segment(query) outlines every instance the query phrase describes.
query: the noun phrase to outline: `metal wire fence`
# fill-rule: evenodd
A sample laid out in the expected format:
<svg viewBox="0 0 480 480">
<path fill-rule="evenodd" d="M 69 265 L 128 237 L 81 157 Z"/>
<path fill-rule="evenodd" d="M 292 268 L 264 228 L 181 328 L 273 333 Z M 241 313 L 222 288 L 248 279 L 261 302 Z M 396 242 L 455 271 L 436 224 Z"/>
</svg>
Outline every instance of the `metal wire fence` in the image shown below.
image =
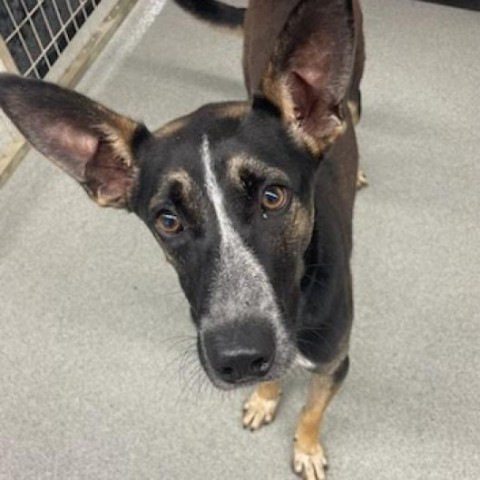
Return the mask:
<svg viewBox="0 0 480 480">
<path fill-rule="evenodd" d="M 44 78 L 80 29 L 102 0 L 0 0 L 0 34 L 20 73 L 26 77 Z"/>
</svg>

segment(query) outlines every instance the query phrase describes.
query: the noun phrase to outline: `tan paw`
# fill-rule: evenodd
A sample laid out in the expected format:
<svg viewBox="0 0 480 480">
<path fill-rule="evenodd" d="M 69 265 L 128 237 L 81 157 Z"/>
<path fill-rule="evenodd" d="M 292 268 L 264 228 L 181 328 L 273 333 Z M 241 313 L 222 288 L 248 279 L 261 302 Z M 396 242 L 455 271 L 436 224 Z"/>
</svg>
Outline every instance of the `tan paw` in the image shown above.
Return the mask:
<svg viewBox="0 0 480 480">
<path fill-rule="evenodd" d="M 363 170 L 359 169 L 357 173 L 357 177 L 356 186 L 357 190 L 359 190 L 369 185 L 368 180 Z"/>
<path fill-rule="evenodd" d="M 359 123 L 360 119 L 360 115 L 359 108 L 357 102 L 353 101 L 354 100 L 349 100 L 348 103 L 348 107 L 350 111 L 352 119 L 353 125 L 355 126 Z"/>
<path fill-rule="evenodd" d="M 263 425 L 269 424 L 273 421 L 279 401 L 280 393 L 274 399 L 267 399 L 263 397 L 255 390 L 247 401 L 244 406 L 243 421 L 243 426 L 253 431 L 258 429 Z"/>
<path fill-rule="evenodd" d="M 296 474 L 302 477 L 303 480 L 323 480 L 326 478 L 325 471 L 328 465 L 323 449 L 319 443 L 312 448 L 307 452 L 295 445 L 293 461 L 293 468 Z"/>
</svg>

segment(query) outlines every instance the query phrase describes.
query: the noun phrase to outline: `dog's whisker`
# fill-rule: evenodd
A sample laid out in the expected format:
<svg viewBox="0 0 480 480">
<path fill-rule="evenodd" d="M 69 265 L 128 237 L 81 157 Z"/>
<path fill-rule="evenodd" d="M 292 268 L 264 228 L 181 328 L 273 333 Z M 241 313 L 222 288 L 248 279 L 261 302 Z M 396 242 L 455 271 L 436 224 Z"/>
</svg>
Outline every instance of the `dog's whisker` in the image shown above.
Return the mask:
<svg viewBox="0 0 480 480">
<path fill-rule="evenodd" d="M 169 344 L 167 350 L 168 351 L 170 351 L 177 347 L 181 344 L 188 342 L 192 342 L 192 343 L 196 342 L 196 337 L 191 335 L 175 335 L 177 336 L 173 336 L 163 339 L 159 342 L 159 346 L 167 343 Z"/>
<path fill-rule="evenodd" d="M 189 376 L 196 368 L 198 364 L 198 362 L 194 355 L 187 354 L 183 359 L 182 362 L 179 366 L 179 370 L 178 372 L 180 377 L 181 377 L 186 381 L 189 377 Z"/>
<path fill-rule="evenodd" d="M 177 361 L 183 357 L 184 353 L 185 352 L 181 352 L 179 353 L 171 359 L 167 361 L 167 363 L 163 365 L 163 367 L 159 373 L 159 377 L 161 378 L 165 373 L 165 372 L 169 370 L 171 366 L 177 362 Z"/>
<path fill-rule="evenodd" d="M 191 375 L 183 375 L 180 377 L 182 381 L 182 384 L 179 390 L 178 399 L 177 397 L 177 402 L 184 400 L 188 400 L 188 394 L 191 393 L 189 382 L 190 382 L 193 377 L 194 379 L 194 373 L 189 374 Z"/>
<path fill-rule="evenodd" d="M 189 389 L 189 393 L 192 395 L 196 405 L 197 405 L 198 400 L 200 395 L 200 388 L 199 388 L 201 380 L 201 368 L 199 364 L 198 363 L 192 371 L 192 375 L 190 376 L 190 380 L 188 381 Z M 195 392 L 195 386 L 197 387 Z"/>
<path fill-rule="evenodd" d="M 195 352 L 196 348 L 196 338 L 192 337 L 180 336 L 184 337 L 180 343 L 184 343 L 183 340 L 190 340 L 192 343 L 180 352 L 175 355 L 164 364 L 157 376 L 157 384 L 161 382 L 164 383 L 169 383 L 175 375 L 175 371 L 177 373 L 176 378 L 179 378 L 188 366 L 188 362 L 194 363 L 196 360 Z M 173 369 L 170 367 L 178 363 L 177 369 Z M 195 343 L 193 343 L 193 339 Z"/>
</svg>

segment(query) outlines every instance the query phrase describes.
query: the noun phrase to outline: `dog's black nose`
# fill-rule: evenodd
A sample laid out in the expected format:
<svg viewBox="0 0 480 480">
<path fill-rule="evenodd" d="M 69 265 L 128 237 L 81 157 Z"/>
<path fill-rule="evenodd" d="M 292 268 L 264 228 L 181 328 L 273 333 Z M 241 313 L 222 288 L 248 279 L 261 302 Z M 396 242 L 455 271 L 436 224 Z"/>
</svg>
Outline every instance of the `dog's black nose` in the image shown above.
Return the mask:
<svg viewBox="0 0 480 480">
<path fill-rule="evenodd" d="M 227 383 L 236 384 L 242 383 L 263 378 L 270 371 L 275 353 L 274 331 L 268 326 L 245 323 L 234 326 L 215 328 L 204 335 L 204 343 L 207 360 L 220 380 Z"/>
</svg>

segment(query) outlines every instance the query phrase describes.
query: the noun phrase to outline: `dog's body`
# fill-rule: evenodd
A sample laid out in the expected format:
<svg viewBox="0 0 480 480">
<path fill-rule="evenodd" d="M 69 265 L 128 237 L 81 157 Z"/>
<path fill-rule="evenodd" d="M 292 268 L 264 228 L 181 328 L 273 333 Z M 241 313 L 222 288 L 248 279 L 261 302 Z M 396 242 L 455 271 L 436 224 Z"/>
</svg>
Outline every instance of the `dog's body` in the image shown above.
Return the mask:
<svg viewBox="0 0 480 480">
<path fill-rule="evenodd" d="M 347 374 L 349 338 L 353 315 L 350 259 L 352 244 L 352 220 L 358 161 L 358 154 L 349 101 L 359 102 L 359 86 L 364 56 L 357 54 L 361 35 L 358 3 L 345 0 L 304 0 L 300 1 L 252 0 L 246 16 L 245 73 L 249 101 L 208 105 L 151 133 L 143 125 L 119 115 L 78 94 L 53 85 L 6 75 L 0 77 L 0 105 L 35 147 L 77 180 L 97 203 L 133 211 L 147 224 L 174 267 L 191 307 L 192 317 L 198 331 L 199 358 L 212 382 L 221 389 L 261 383 L 245 405 L 244 425 L 254 429 L 273 419 L 280 394 L 279 378 L 297 361 L 313 372 L 311 389 L 297 426 L 293 468 L 307 480 L 324 479 L 325 455 L 317 437 L 325 408 Z M 260 10 L 273 7 L 287 10 L 273 41 L 250 33 L 260 27 Z M 260 50 L 265 61 L 252 60 Z"/>
</svg>

